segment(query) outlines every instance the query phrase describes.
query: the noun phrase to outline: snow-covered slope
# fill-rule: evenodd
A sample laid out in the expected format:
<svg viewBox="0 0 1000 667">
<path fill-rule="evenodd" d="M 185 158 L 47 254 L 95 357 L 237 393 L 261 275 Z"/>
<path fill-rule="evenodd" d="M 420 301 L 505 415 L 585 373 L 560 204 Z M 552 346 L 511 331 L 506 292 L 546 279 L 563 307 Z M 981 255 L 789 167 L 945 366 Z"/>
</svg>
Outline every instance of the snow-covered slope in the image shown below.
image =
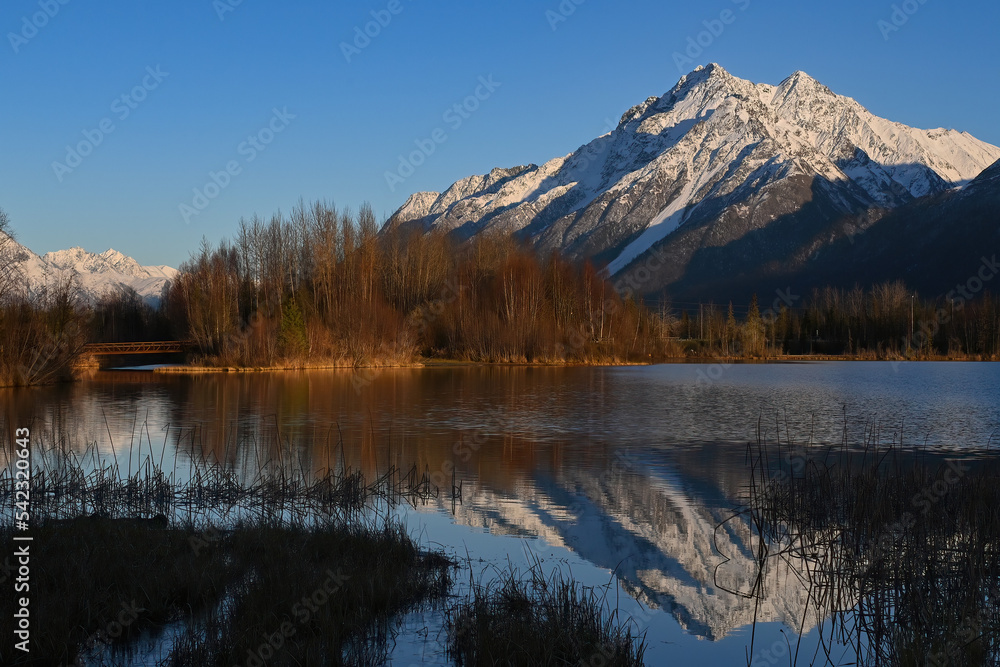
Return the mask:
<svg viewBox="0 0 1000 667">
<path fill-rule="evenodd" d="M 133 288 L 146 302 L 158 303 L 164 285 L 178 274 L 177 270 L 167 266 L 142 266 L 136 260 L 113 249 L 98 254 L 89 252 L 79 247 L 47 253 L 41 256 L 18 244 L 16 250 L 22 259 L 20 266 L 28 294 L 36 294 L 46 287 L 60 284 L 72 278 L 79 289 L 81 298 L 86 301 L 95 302 L 108 291 L 123 285 Z"/>
<path fill-rule="evenodd" d="M 852 99 L 837 95 L 801 71 L 777 85 L 757 84 L 734 77 L 715 63 L 686 75 L 663 97 L 651 97 L 625 113 L 616 129 L 569 154 L 543 164 L 504 169 L 463 179 L 441 193 L 415 193 L 390 220 L 390 225 L 420 224 L 426 229 L 454 230 L 463 238 L 487 229 L 515 232 L 544 250 L 558 249 L 568 256 L 604 261 L 614 275 L 683 228 L 709 225 L 696 241 L 690 239 L 670 250 L 665 285 L 680 278 L 698 247 L 730 245 L 779 218 L 796 214 L 811 203 L 825 222 L 875 208 L 887 210 L 968 182 L 1000 157 L 1000 149 L 954 129 L 920 130 L 877 117 Z"/>
</svg>

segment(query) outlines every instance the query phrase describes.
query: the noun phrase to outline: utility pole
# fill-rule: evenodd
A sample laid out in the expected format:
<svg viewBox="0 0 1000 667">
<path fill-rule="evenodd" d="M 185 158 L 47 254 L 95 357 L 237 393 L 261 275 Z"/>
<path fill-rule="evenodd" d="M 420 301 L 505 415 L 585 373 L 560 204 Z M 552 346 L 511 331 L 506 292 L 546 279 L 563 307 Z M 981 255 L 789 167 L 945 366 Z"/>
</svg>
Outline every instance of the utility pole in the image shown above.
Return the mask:
<svg viewBox="0 0 1000 667">
<path fill-rule="evenodd" d="M 704 340 L 704 332 L 703 309 L 703 305 L 699 302 L 699 313 L 700 335 L 700 340 Z"/>
</svg>

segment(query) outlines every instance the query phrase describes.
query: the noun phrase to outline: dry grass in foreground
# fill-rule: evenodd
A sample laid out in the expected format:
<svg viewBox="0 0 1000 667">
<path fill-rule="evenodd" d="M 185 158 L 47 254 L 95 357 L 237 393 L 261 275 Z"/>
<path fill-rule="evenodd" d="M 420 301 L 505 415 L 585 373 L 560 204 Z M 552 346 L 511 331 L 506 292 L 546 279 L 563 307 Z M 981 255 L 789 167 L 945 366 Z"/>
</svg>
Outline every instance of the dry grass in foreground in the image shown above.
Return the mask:
<svg viewBox="0 0 1000 667">
<path fill-rule="evenodd" d="M 181 666 L 229 665 L 382 664 L 387 650 L 386 636 L 397 614 L 448 590 L 450 563 L 441 556 L 420 551 L 398 525 L 369 523 L 352 526 L 277 526 L 261 523 L 221 528 L 166 527 L 166 519 L 136 520 L 85 517 L 50 522 L 33 532 L 31 571 L 32 651 L 27 657 L 12 649 L 10 641 L 0 648 L 0 664 L 141 664 L 146 651 L 153 649 L 161 664 Z M 4 613 L 0 626 L 3 636 L 13 636 L 13 617 Z M 6 527 L 0 534 L 0 542 L 12 546 L 12 531 Z"/>
<path fill-rule="evenodd" d="M 747 504 L 737 516 L 749 523 L 756 538 L 754 548 L 759 567 L 757 579 L 750 583 L 756 600 L 767 595 L 769 570 L 778 559 L 793 566 L 810 593 L 806 614 L 813 614 L 821 639 L 819 655 L 800 655 L 794 643 L 788 664 L 839 664 L 834 647 L 854 647 L 857 665 L 1000 665 L 1000 470 L 996 461 L 930 454 L 901 453 L 896 447 L 879 447 L 874 435 L 863 449 L 831 448 L 792 450 L 760 444 L 750 450 L 753 469 Z"/>
<path fill-rule="evenodd" d="M 502 573 L 500 579 L 488 586 L 473 581 L 470 597 L 453 610 L 449 623 L 449 651 L 457 665 L 471 667 L 499 665 L 548 666 L 565 665 L 595 665 L 629 667 L 642 665 L 645 651 L 645 633 L 618 619 L 617 611 L 612 611 L 604 598 L 555 572 L 547 579 L 536 562 L 525 578 L 512 569 Z"/>
<path fill-rule="evenodd" d="M 414 467 L 405 474 L 394 466 L 373 481 L 343 464 L 316 477 L 271 461 L 247 478 L 218 463 L 198 462 L 181 482 L 158 466 L 149 453 L 135 469 L 116 466 L 83 467 L 87 458 L 53 450 L 37 454 L 32 490 L 31 595 L 32 630 L 30 655 L 14 650 L 12 642 L 0 645 L 0 664 L 217 666 L 380 665 L 388 660 L 395 625 L 403 613 L 448 595 L 453 564 L 441 554 L 419 550 L 390 510 L 394 504 L 424 502 L 442 493 Z M 528 582 L 509 572 L 500 588 L 476 588 L 457 616 L 464 632 L 452 633 L 454 658 L 461 664 L 510 664 L 556 665 L 576 656 L 574 664 L 640 665 L 645 644 L 595 594 L 561 578 L 546 580 L 534 569 Z M 0 473 L 0 503 L 12 508 L 16 486 L 9 469 Z M 0 527 L 0 549 L 13 554 L 14 527 L 5 520 Z M 0 635 L 14 637 L 13 614 L 0 614 Z M 520 652 L 512 652 L 511 638 L 521 643 Z"/>
</svg>

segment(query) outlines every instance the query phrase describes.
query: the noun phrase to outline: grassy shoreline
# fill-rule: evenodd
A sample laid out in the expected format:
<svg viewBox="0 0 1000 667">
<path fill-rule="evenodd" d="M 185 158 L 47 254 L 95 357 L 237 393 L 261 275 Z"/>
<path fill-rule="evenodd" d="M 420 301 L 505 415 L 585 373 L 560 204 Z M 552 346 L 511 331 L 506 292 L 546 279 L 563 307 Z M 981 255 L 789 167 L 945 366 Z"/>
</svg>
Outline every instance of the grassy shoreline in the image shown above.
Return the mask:
<svg viewBox="0 0 1000 667">
<path fill-rule="evenodd" d="M 696 356 L 672 357 L 646 362 L 609 360 L 588 362 L 582 361 L 550 362 L 492 362 L 429 358 L 417 360 L 409 363 L 375 364 L 330 364 L 294 363 L 269 366 L 217 366 L 196 364 L 156 367 L 152 372 L 168 374 L 254 373 L 288 371 L 337 370 L 377 370 L 431 368 L 498 367 L 566 368 L 575 367 L 601 367 L 688 364 L 745 363 L 749 364 L 817 362 L 821 361 L 866 362 L 999 362 L 999 358 L 984 358 L 980 355 L 926 356 L 911 359 L 904 356 L 840 355 L 818 354 L 814 355 L 780 355 L 761 357 L 731 356 Z"/>
</svg>

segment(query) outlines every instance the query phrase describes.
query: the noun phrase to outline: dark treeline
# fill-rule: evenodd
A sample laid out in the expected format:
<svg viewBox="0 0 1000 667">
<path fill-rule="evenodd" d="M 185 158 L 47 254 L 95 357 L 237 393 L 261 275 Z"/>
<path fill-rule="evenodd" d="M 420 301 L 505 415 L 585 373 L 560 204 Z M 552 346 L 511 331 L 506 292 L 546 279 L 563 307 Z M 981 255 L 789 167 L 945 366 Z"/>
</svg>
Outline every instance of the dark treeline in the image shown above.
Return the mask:
<svg viewBox="0 0 1000 667">
<path fill-rule="evenodd" d="M 816 289 L 807 299 L 779 292 L 773 303 L 759 306 L 756 299 L 748 306 L 738 307 L 709 304 L 689 304 L 679 317 L 677 334 L 688 341 L 685 349 L 707 355 L 764 357 L 782 354 L 831 354 L 884 359 L 949 357 L 994 359 L 1000 356 L 1000 302 L 987 291 L 966 297 L 926 299 L 908 290 L 901 281 L 876 285 L 866 290 L 858 287 L 848 290 L 833 288 Z"/>
<path fill-rule="evenodd" d="M 89 342 L 126 342 L 166 340 L 172 338 L 173 330 L 161 308 L 155 307 L 142 298 L 134 289 L 126 285 L 119 285 L 107 290 L 96 302 L 85 307 L 88 336 Z"/>
<path fill-rule="evenodd" d="M 406 363 L 420 355 L 489 362 L 637 361 L 663 358 L 675 353 L 669 321 L 618 293 L 589 266 L 577 267 L 554 256 L 542 259 L 505 236 L 485 236 L 460 245 L 444 234 L 380 230 L 370 206 L 362 206 L 356 215 L 323 203 L 297 206 L 290 215 L 241 220 L 235 237 L 214 247 L 206 241 L 165 295 L 163 307 L 178 336 L 195 341 L 209 364 L 259 366 L 305 362 L 318 364 L 383 365 Z"/>
</svg>

